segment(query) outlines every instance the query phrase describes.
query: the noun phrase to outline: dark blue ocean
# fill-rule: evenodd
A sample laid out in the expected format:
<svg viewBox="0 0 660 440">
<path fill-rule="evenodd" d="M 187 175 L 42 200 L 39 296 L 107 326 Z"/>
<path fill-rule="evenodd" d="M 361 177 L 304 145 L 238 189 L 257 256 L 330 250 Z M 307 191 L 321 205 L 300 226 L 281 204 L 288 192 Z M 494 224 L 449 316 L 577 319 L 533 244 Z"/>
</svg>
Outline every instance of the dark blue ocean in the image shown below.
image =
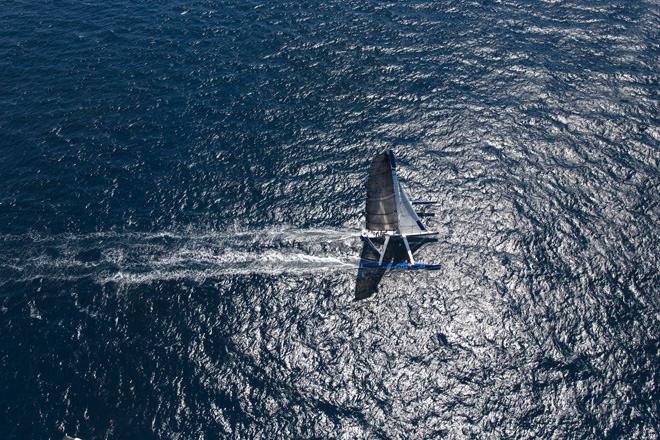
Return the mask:
<svg viewBox="0 0 660 440">
<path fill-rule="evenodd" d="M 91 439 L 340 438 L 344 439 L 591 438 L 657 439 L 660 435 L 660 171 L 660 3 L 654 0 L 312 1 L 253 1 L 5 0 L 0 9 L 0 439 Z M 353 302 L 364 221 L 365 182 L 371 159 L 387 148 L 397 152 L 400 179 L 413 198 L 439 201 L 427 226 L 439 232 L 439 241 L 416 254 L 419 261 L 443 265 L 436 272 L 387 272 L 372 298 Z"/>
</svg>

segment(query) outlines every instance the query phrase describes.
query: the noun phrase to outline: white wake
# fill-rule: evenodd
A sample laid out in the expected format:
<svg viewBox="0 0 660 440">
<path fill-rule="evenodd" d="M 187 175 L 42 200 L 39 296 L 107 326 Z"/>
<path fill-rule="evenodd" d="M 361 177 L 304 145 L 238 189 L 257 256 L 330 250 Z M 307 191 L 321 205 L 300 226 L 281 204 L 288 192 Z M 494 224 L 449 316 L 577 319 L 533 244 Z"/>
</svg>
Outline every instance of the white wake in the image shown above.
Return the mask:
<svg viewBox="0 0 660 440">
<path fill-rule="evenodd" d="M 41 279 L 69 280 L 90 279 L 101 284 L 112 283 L 138 284 L 161 280 L 189 279 L 200 280 L 231 275 L 268 274 L 305 274 L 357 269 L 359 261 L 359 231 L 351 229 L 301 229 L 289 227 L 281 227 L 260 230 L 214 231 L 167 231 L 151 233 L 119 232 L 102 232 L 87 234 L 64 234 L 47 236 L 34 234 L 0 236 L 0 284 Z"/>
</svg>

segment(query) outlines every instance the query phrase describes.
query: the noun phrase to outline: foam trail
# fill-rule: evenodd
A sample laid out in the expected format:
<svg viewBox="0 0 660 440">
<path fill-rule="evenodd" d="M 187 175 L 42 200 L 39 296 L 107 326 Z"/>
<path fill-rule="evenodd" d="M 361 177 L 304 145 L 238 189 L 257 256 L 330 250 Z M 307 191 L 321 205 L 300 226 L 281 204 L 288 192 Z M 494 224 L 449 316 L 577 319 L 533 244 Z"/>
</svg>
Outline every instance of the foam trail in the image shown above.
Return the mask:
<svg viewBox="0 0 660 440">
<path fill-rule="evenodd" d="M 303 274 L 356 269 L 359 264 L 357 239 L 359 231 L 348 229 L 300 229 L 288 227 L 279 227 L 260 230 L 238 231 L 165 231 L 152 233 L 118 232 L 109 231 L 86 234 L 67 234 L 44 236 L 32 234 L 0 236 L 0 274 L 5 281 L 1 284 L 39 279 L 66 280 L 92 279 L 100 284 L 113 283 L 137 284 L 161 280 L 186 279 L 201 280 L 220 276 L 254 274 Z"/>
</svg>

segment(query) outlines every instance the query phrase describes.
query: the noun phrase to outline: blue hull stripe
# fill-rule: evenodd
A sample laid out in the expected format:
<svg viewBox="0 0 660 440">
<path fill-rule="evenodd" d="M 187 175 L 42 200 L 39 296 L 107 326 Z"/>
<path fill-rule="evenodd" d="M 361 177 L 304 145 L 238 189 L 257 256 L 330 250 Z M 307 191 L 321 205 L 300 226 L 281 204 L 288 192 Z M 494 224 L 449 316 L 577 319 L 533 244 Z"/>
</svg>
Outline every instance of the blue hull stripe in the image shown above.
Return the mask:
<svg viewBox="0 0 660 440">
<path fill-rule="evenodd" d="M 415 264 L 401 263 L 392 263 L 382 264 L 367 262 L 361 262 L 360 268 L 377 269 L 384 269 L 389 270 L 393 269 L 398 270 L 437 270 L 441 268 L 441 265 L 437 264 L 423 264 L 419 263 Z"/>
</svg>

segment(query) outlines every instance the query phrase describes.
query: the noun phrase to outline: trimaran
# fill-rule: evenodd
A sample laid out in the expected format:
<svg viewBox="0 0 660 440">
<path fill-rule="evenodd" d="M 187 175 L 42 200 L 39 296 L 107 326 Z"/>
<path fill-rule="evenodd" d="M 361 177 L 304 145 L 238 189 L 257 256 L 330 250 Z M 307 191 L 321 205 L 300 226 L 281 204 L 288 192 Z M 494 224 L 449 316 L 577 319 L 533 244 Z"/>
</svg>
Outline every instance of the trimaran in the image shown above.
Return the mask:
<svg viewBox="0 0 660 440">
<path fill-rule="evenodd" d="M 430 201 L 411 201 L 399 182 L 395 157 L 393 150 L 386 150 L 375 157 L 371 164 L 367 181 L 366 220 L 366 227 L 360 235 L 364 245 L 359 265 L 358 279 L 372 275 L 376 272 L 381 272 L 380 277 L 388 269 L 409 270 L 433 270 L 441 268 L 439 264 L 427 264 L 415 262 L 413 253 L 425 244 L 434 241 L 439 232 L 428 230 L 420 219 L 420 215 L 413 209 L 413 205 L 428 205 L 438 203 Z M 356 290 L 356 298 L 360 299 L 361 294 Z"/>
</svg>

